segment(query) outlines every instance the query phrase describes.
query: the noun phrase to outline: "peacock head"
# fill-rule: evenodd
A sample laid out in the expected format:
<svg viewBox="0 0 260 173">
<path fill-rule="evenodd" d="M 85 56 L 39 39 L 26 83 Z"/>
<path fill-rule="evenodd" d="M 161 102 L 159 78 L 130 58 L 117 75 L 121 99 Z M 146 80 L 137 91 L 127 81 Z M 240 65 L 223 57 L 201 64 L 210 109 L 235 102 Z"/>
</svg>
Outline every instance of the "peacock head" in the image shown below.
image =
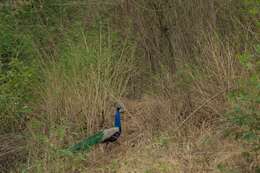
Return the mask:
<svg viewBox="0 0 260 173">
<path fill-rule="evenodd" d="M 116 107 L 115 105 L 117 111 L 119 111 L 121 113 L 125 112 L 125 111 L 123 103 L 118 103 L 120 102 L 116 103 Z"/>
</svg>

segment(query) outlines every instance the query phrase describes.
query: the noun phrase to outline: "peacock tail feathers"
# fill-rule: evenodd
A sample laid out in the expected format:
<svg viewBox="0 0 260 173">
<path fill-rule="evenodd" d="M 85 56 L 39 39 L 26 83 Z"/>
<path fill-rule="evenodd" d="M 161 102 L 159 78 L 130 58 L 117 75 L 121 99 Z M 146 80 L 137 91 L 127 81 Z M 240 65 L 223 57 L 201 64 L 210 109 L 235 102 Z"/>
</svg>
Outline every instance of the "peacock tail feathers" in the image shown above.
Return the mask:
<svg viewBox="0 0 260 173">
<path fill-rule="evenodd" d="M 67 150 L 73 153 L 80 151 L 86 151 L 90 150 L 93 145 L 98 144 L 102 142 L 105 142 L 110 139 L 114 135 L 120 131 L 119 128 L 115 127 L 114 128 L 106 129 L 102 131 L 100 131 L 93 135 L 84 139 L 78 143 L 72 146 Z"/>
<path fill-rule="evenodd" d="M 118 105 L 116 107 L 117 109 L 115 115 L 114 123 L 114 127 L 109 129 L 106 129 L 102 131 L 100 131 L 93 135 L 84 139 L 83 140 L 67 149 L 68 152 L 70 152 L 74 153 L 79 151 L 83 151 L 90 150 L 93 145 L 98 144 L 104 142 L 104 143 L 108 142 L 112 142 L 116 141 L 119 137 L 121 133 L 121 120 L 120 116 L 121 112 L 124 112 L 123 107 L 124 106 Z M 66 154 L 66 151 L 65 152 Z"/>
<path fill-rule="evenodd" d="M 93 135 L 84 139 L 78 143 L 76 144 L 75 144 L 69 148 L 69 152 L 70 151 L 74 153 L 79 151 L 83 151 L 90 150 L 92 146 L 101 142 L 102 142 L 103 137 L 104 135 L 103 131 L 100 131 Z"/>
</svg>

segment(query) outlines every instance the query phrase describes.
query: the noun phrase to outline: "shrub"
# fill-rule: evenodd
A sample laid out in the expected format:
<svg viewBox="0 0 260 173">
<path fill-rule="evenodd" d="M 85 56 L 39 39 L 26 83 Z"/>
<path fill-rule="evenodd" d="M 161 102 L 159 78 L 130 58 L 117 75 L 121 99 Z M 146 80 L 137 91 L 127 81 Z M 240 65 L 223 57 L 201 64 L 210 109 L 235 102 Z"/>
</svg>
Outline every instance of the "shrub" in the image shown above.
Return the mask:
<svg viewBox="0 0 260 173">
<path fill-rule="evenodd" d="M 246 79 L 245 77 L 241 78 L 238 82 L 238 89 L 235 90 L 229 93 L 229 99 L 233 106 L 233 109 L 229 112 L 227 116 L 231 126 L 229 134 L 235 139 L 240 141 L 243 145 L 245 149 L 244 157 L 250 158 L 256 158 L 258 153 L 260 149 L 260 92 L 260 61 L 259 57 L 260 53 L 260 46 L 258 45 L 253 53 L 246 53 L 242 54 L 239 58 L 240 63 L 245 70 L 247 74 Z M 250 161 L 254 168 L 257 169 L 257 165 L 254 161 L 254 159 L 245 159 Z"/>
<path fill-rule="evenodd" d="M 30 35 L 17 31 L 17 27 L 15 19 L 10 10 L 6 9 L 1 9 L 0 16 L 0 108 L 1 112 L 0 115 L 0 133 L 8 132 L 12 132 L 22 128 L 23 124 L 24 123 L 20 124 L 24 119 L 31 109 L 29 103 L 33 101 L 33 90 L 35 86 L 38 79 L 38 61 L 36 61 L 37 52 L 33 46 L 33 42 Z"/>
</svg>

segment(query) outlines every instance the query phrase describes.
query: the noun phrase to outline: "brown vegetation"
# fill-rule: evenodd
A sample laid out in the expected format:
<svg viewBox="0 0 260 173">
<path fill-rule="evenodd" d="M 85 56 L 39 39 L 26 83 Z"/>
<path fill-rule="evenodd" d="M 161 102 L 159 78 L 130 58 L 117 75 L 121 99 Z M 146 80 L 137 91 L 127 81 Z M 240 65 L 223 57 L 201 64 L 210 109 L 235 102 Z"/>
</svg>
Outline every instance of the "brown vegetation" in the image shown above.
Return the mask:
<svg viewBox="0 0 260 173">
<path fill-rule="evenodd" d="M 256 23 L 259 13 L 255 17 L 245 12 L 247 7 L 242 0 L 236 1 L 176 0 L 172 1 L 164 0 L 130 0 L 116 1 L 112 1 L 89 3 L 79 20 L 83 23 L 84 27 L 61 36 L 65 38 L 65 43 L 66 50 L 64 54 L 57 50 L 59 38 L 49 37 L 54 40 L 48 46 L 51 55 L 43 54 L 44 74 L 44 84 L 36 88 L 39 98 L 39 106 L 31 113 L 25 134 L 30 134 L 27 140 L 27 150 L 29 154 L 26 164 L 15 168 L 13 172 L 18 172 L 22 169 L 28 172 L 101 172 L 137 173 L 208 172 L 227 173 L 233 170 L 243 172 L 256 172 L 260 163 L 258 152 L 247 158 L 244 154 L 252 151 L 243 142 L 234 140 L 226 137 L 226 131 L 232 127 L 224 115 L 233 107 L 227 96 L 230 92 L 239 88 L 238 80 L 248 78 L 249 70 L 243 68 L 239 62 L 238 55 L 254 49 L 254 45 L 259 41 L 258 29 Z M 71 157 L 61 157 L 56 151 L 74 143 L 85 136 L 112 125 L 113 104 L 118 101 L 123 102 L 126 108 L 126 112 L 123 116 L 123 133 L 118 144 L 112 144 L 107 148 L 101 145 L 96 146 L 90 153 L 84 153 Z M 99 21 L 98 31 L 92 31 L 98 17 L 106 19 Z M 71 22 L 67 17 L 63 28 L 70 30 L 67 24 Z M 119 40 L 113 38 L 113 33 L 118 33 Z M 67 7 L 74 4 L 62 4 Z M 78 3 L 74 8 L 80 8 Z M 63 61 L 62 56 L 68 58 Z"/>
</svg>

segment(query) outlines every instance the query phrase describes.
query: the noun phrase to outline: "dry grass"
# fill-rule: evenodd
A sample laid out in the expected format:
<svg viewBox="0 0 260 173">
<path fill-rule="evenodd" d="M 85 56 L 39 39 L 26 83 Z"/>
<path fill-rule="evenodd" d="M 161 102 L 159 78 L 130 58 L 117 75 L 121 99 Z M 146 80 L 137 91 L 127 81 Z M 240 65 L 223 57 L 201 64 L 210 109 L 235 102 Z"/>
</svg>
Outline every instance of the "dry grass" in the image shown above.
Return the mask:
<svg viewBox="0 0 260 173">
<path fill-rule="evenodd" d="M 225 137 L 225 132 L 229 125 L 225 120 L 224 114 L 231 108 L 227 96 L 228 92 L 237 87 L 235 81 L 240 78 L 246 78 L 246 72 L 241 69 L 236 57 L 240 49 L 248 46 L 246 41 L 250 42 L 251 34 L 237 26 L 234 18 L 238 12 L 233 1 L 219 1 L 214 3 L 200 0 L 193 4 L 189 0 L 168 2 L 164 1 L 143 1 L 125 0 L 112 7 L 118 14 L 111 13 L 111 29 L 118 30 L 120 34 L 136 42 L 137 48 L 123 41 L 119 42 L 122 46 L 114 45 L 110 33 L 103 35 L 101 27 L 99 33 L 82 33 L 76 42 L 69 38 L 65 44 L 66 49 L 59 59 L 53 62 L 44 69 L 45 83 L 39 88 L 41 103 L 40 107 L 29 120 L 27 128 L 30 134 L 28 146 L 29 156 L 26 164 L 22 169 L 26 172 L 52 173 L 56 172 L 73 173 L 115 173 L 170 173 L 174 172 L 185 173 L 199 173 L 204 172 L 221 173 L 230 172 L 229 168 L 242 172 L 251 172 L 259 163 L 259 155 L 249 161 L 242 155 L 249 150 L 238 142 L 230 140 Z M 102 145 L 95 146 L 90 153 L 83 153 L 69 157 L 61 157 L 57 150 L 64 148 L 101 129 L 111 127 L 113 123 L 113 105 L 117 100 L 125 103 L 126 111 L 122 118 L 123 124 L 123 133 L 119 140 L 120 144 L 111 144 L 107 149 Z M 216 17 L 224 19 L 222 23 L 215 21 Z M 235 30 L 223 27 L 227 25 Z"/>
<path fill-rule="evenodd" d="M 26 142 L 25 138 L 21 135 L 11 134 L 7 134 L 3 135 L 0 135 L 0 168 L 1 172 L 8 172 L 9 169 L 14 167 L 17 166 L 18 163 L 26 160 L 27 154 L 26 146 Z"/>
<path fill-rule="evenodd" d="M 77 155 L 66 158 L 62 158 L 57 155 L 50 156 L 55 153 L 50 149 L 45 148 L 43 160 L 37 163 L 46 167 L 38 169 L 31 168 L 31 172 L 82 172 L 105 173 L 111 173 L 116 172 L 125 173 L 144 172 L 149 173 L 194 172 L 223 172 L 226 166 L 237 169 L 244 172 L 250 172 L 252 170 L 243 156 L 243 152 L 247 152 L 247 148 L 245 148 L 237 142 L 229 140 L 224 137 L 226 125 L 214 124 L 210 126 L 205 123 L 199 126 L 191 121 L 187 121 L 181 126 L 177 126 L 184 120 L 176 118 L 178 114 L 172 114 L 170 109 L 171 105 L 164 98 L 148 96 L 138 101 L 125 99 L 122 100 L 126 107 L 126 112 L 123 116 L 123 134 L 118 142 L 121 144 L 111 144 L 107 149 L 102 145 L 98 145 L 89 153 Z M 53 145 L 59 146 L 60 141 L 53 141 L 50 137 L 49 142 Z M 253 164 L 259 164 L 256 159 Z"/>
<path fill-rule="evenodd" d="M 124 132 L 122 137 L 119 141 L 120 145 L 112 143 L 109 149 L 105 149 L 101 146 L 96 148 L 93 153 L 89 156 L 91 161 L 87 161 L 85 166 L 79 170 L 83 172 L 103 173 L 104 172 L 108 173 L 113 172 L 128 173 L 140 172 L 155 173 L 159 172 L 163 173 L 180 172 L 221 172 L 221 166 L 223 165 L 239 169 L 243 171 L 250 171 L 250 168 L 242 155 L 247 149 L 242 147 L 238 142 L 229 140 L 224 137 L 225 126 L 219 127 L 198 127 L 191 125 L 187 128 L 181 128 L 172 132 L 172 130 L 168 128 L 169 120 L 166 127 L 163 122 L 160 127 L 158 122 L 153 122 L 149 121 L 149 114 L 152 112 L 158 115 L 162 115 L 158 108 L 154 108 L 154 104 L 151 97 L 149 98 L 150 102 L 146 100 L 140 102 L 136 102 L 125 100 L 126 106 L 128 110 L 124 117 Z M 151 134 L 156 128 L 157 130 L 157 134 Z M 170 123 L 173 130 L 176 126 Z M 153 125 L 147 127 L 148 123 Z M 164 106 L 162 110 L 168 106 Z M 149 109 L 153 109 L 150 113 Z"/>
<path fill-rule="evenodd" d="M 183 60 L 184 67 L 173 76 L 167 71 L 154 80 L 156 84 L 152 88 L 148 88 L 140 100 L 121 97 L 126 90 L 128 81 L 134 68 L 128 65 L 133 62 L 126 62 L 125 56 L 121 56 L 116 67 L 112 67 L 109 58 L 85 69 L 77 67 L 83 60 L 76 58 L 69 74 L 55 66 L 46 73 L 48 78 L 42 95 L 43 105 L 41 114 L 34 117 L 28 127 L 32 133 L 32 137 L 30 141 L 31 153 L 28 163 L 27 172 L 88 172 L 107 173 L 118 172 L 122 173 L 143 172 L 147 173 L 168 172 L 224 172 L 231 168 L 246 172 L 252 171 L 254 166 L 249 165 L 242 155 L 248 150 L 235 141 L 230 141 L 224 137 L 225 131 L 229 125 L 225 123 L 224 114 L 230 107 L 226 95 L 229 90 L 236 87 L 233 82 L 242 74 L 234 56 L 234 52 L 228 47 L 222 47 L 220 40 L 208 40 L 204 44 L 206 50 L 197 62 L 202 65 L 195 69 Z M 71 157 L 60 157 L 55 150 L 71 145 L 83 137 L 103 128 L 110 127 L 112 123 L 113 102 L 121 100 L 126 105 L 126 112 L 122 119 L 123 123 L 123 134 L 119 140 L 120 144 L 111 144 L 107 149 L 102 145 L 98 145 L 89 153 L 84 153 Z M 250 163 L 258 165 L 257 157 Z M 124 69 L 128 69 L 129 73 L 125 74 L 120 73 Z"/>
</svg>

